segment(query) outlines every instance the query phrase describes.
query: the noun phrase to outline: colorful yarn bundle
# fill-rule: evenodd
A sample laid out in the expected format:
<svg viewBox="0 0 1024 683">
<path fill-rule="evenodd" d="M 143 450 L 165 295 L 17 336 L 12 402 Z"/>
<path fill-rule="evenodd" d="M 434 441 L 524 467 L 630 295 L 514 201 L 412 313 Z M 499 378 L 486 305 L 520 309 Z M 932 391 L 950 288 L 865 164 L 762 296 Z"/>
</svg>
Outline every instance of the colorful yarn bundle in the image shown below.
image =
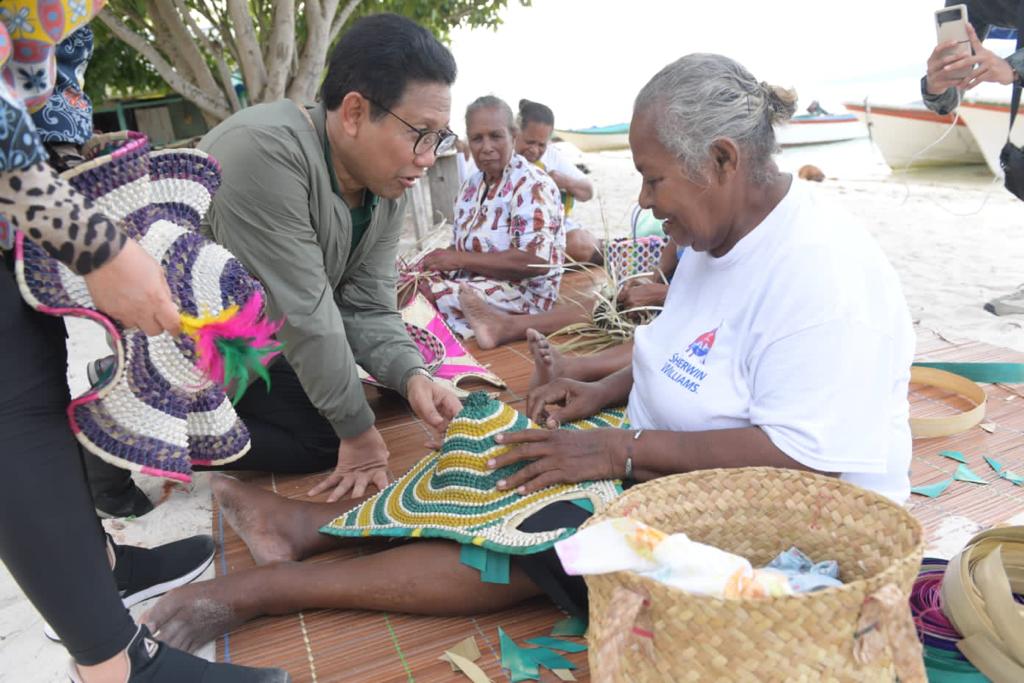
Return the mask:
<svg viewBox="0 0 1024 683">
<path fill-rule="evenodd" d="M 935 558 L 923 558 L 921 568 L 910 595 L 910 606 L 919 637 L 923 644 L 925 665 L 930 683 L 987 683 L 989 679 L 982 674 L 958 651 L 957 642 L 961 640 L 961 635 L 951 623 L 942 609 L 941 588 L 948 561 Z"/>
<path fill-rule="evenodd" d="M 181 313 L 186 334 L 149 337 L 137 329 L 125 329 L 95 308 L 84 280 L 19 234 L 16 249 L 16 268 L 20 291 L 29 306 L 47 314 L 86 317 L 105 327 L 117 363 L 109 378 L 72 401 L 67 411 L 73 432 L 86 449 L 114 465 L 136 471 L 189 482 L 193 464 L 223 464 L 238 459 L 249 450 L 249 434 L 225 393 L 225 387 L 233 384 L 236 402 L 254 375 L 267 378 L 265 366 L 281 347 L 270 338 L 279 326 L 262 319 L 264 296 L 262 287 L 227 250 L 204 238 L 197 230 L 221 179 L 218 162 L 197 150 L 150 151 L 146 137 L 135 132 L 97 137 L 85 147 L 92 159 L 64 174 L 64 178 L 114 220 L 162 265 L 173 299 Z"/>
</svg>

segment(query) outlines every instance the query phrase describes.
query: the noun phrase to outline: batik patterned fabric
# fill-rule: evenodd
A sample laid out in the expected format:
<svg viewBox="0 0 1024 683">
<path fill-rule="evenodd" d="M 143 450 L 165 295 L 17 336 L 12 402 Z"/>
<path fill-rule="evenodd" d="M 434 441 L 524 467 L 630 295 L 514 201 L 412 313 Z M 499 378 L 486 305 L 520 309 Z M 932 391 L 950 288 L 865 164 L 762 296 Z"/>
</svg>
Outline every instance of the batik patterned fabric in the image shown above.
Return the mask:
<svg viewBox="0 0 1024 683">
<path fill-rule="evenodd" d="M 30 115 L 44 105 L 52 94 L 57 81 L 56 47 L 68 36 L 85 25 L 105 4 L 104 0 L 6 0 L 0 7 L 0 111 L 0 171 L 27 168 L 47 158 Z"/>
<path fill-rule="evenodd" d="M 56 78 L 54 90 L 41 108 L 33 114 L 33 120 L 42 142 L 64 142 L 80 145 L 91 139 L 93 131 L 91 102 L 84 92 L 84 74 L 93 52 L 94 39 L 92 29 L 85 25 L 67 37 L 56 47 Z"/>
<path fill-rule="evenodd" d="M 487 186 L 482 172 L 477 172 L 462 185 L 456 202 L 452 249 L 485 253 L 522 250 L 550 264 L 550 269 L 539 268 L 536 276 L 518 281 L 507 281 L 491 279 L 461 270 L 437 277 L 430 287 L 438 307 L 451 329 L 464 337 L 472 336 L 471 328 L 463 317 L 458 300 L 459 287 L 469 287 L 481 294 L 491 305 L 505 312 L 520 314 L 536 313 L 548 310 L 556 302 L 564 263 L 565 238 L 559 190 L 548 175 L 519 155 L 513 155 L 500 181 L 492 186 Z"/>
<path fill-rule="evenodd" d="M 53 315 L 72 315 L 94 320 L 107 329 L 117 361 L 112 377 L 73 400 L 67 411 L 73 432 L 86 449 L 122 468 L 189 482 L 193 464 L 224 464 L 243 456 L 249 448 L 249 435 L 221 387 L 198 370 L 195 341 L 187 335 L 148 337 L 139 330 L 127 330 L 95 309 L 84 280 L 19 233 L 16 250 L 16 273 L 23 296 L 34 309 Z M 199 150 L 150 151 L 145 135 L 129 133 L 102 136 L 86 146 L 86 156 L 100 155 L 61 175 L 96 204 L 162 265 L 175 302 L 183 314 L 196 317 L 215 316 L 264 296 L 260 285 L 229 252 L 199 235 L 198 227 L 221 180 L 218 163 Z"/>
<path fill-rule="evenodd" d="M 524 555 L 542 551 L 575 532 L 572 527 L 532 533 L 517 529 L 523 520 L 555 501 L 582 501 L 600 512 L 622 491 L 619 482 L 606 480 L 552 486 L 527 495 L 496 489 L 496 484 L 527 465 L 518 463 L 490 471 L 485 463 L 510 449 L 493 441 L 496 434 L 537 427 L 522 414 L 481 392 L 469 396 L 462 411 L 448 426 L 441 449 L 428 455 L 409 471 L 378 494 L 322 528 L 323 533 L 346 537 L 424 537 L 443 538 L 504 553 Z M 612 410 L 561 427 L 574 430 L 625 426 L 625 410 Z"/>
<path fill-rule="evenodd" d="M 443 317 L 422 294 L 417 293 L 400 312 L 412 339 L 417 346 L 427 368 L 433 376 L 435 382 L 440 383 L 461 398 L 469 395 L 468 391 L 457 386 L 461 381 L 474 378 L 502 388 L 506 386 L 503 380 L 478 362 L 465 348 L 445 323 Z M 360 379 L 368 384 L 380 385 L 360 367 Z"/>
</svg>

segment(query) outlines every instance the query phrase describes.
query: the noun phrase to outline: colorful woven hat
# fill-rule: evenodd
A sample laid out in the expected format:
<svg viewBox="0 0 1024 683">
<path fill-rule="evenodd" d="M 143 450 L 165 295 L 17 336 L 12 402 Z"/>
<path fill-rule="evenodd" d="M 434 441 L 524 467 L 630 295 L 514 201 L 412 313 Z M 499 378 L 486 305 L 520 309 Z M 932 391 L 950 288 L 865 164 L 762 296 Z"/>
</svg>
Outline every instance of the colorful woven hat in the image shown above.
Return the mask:
<svg viewBox="0 0 1024 683">
<path fill-rule="evenodd" d="M 73 433 L 86 448 L 108 462 L 132 470 L 189 482 L 192 464 L 225 464 L 243 456 L 249 448 L 249 434 L 223 389 L 234 380 L 239 392 L 247 386 L 250 372 L 265 374 L 265 364 L 279 347 L 269 337 L 278 328 L 262 320 L 263 288 L 228 251 L 202 237 L 196 230 L 220 182 L 219 164 L 198 149 L 151 152 L 145 135 L 130 133 L 102 136 L 87 146 L 86 154 L 96 156 L 62 176 L 128 232 L 164 268 L 171 293 L 182 314 L 184 333 L 175 338 L 166 333 L 150 338 L 137 329 L 126 330 L 95 308 L 84 280 L 20 234 L 16 248 L 16 273 L 23 297 L 35 310 L 54 315 L 71 315 L 93 320 L 105 327 L 116 358 L 115 372 L 105 381 L 73 400 L 67 410 Z"/>
<path fill-rule="evenodd" d="M 574 531 L 568 528 L 532 533 L 517 529 L 523 520 L 552 502 L 566 500 L 579 502 L 599 512 L 621 492 L 620 483 L 607 480 L 551 486 L 525 496 L 512 491 L 498 491 L 495 484 L 527 465 L 519 462 L 490 472 L 486 465 L 488 460 L 507 451 L 509 447 L 496 444 L 493 437 L 505 431 L 518 431 L 537 427 L 520 413 L 480 391 L 469 395 L 462 411 L 449 425 L 441 449 L 425 457 L 408 472 L 379 493 L 322 528 L 323 533 L 346 537 L 382 536 L 389 537 L 429 537 L 444 538 L 510 554 L 532 554 L 547 548 Z M 624 426 L 624 410 L 613 410 L 563 426 L 573 430 Z"/>
<path fill-rule="evenodd" d="M 429 370 L 436 381 L 444 385 L 460 397 L 468 396 L 469 392 L 457 386 L 462 380 L 476 378 L 501 388 L 506 386 L 502 379 L 481 365 L 465 348 L 444 321 L 443 317 L 423 295 L 417 292 L 400 311 L 410 337 L 416 344 Z M 360 369 L 360 378 L 365 382 L 380 386 L 368 373 Z"/>
</svg>

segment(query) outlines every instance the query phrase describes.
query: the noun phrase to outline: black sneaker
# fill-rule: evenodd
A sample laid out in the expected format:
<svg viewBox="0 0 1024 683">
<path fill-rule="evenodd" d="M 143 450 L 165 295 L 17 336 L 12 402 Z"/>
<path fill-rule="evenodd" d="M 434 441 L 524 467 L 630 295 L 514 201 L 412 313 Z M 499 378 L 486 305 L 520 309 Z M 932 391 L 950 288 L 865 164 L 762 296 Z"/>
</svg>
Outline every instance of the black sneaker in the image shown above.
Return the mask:
<svg viewBox="0 0 1024 683">
<path fill-rule="evenodd" d="M 149 599 L 162 595 L 174 588 L 190 583 L 200 576 L 212 562 L 216 548 L 212 537 L 208 535 L 199 535 L 148 549 L 134 546 L 111 544 L 114 550 L 115 564 L 113 571 L 123 603 L 128 608 Z M 59 636 L 47 623 L 44 627 L 44 634 L 51 640 L 59 643 Z"/>
<path fill-rule="evenodd" d="M 99 517 L 105 519 L 135 517 L 140 517 L 152 511 L 155 507 L 143 491 L 132 482 L 126 491 L 118 495 L 112 495 L 105 492 L 93 492 L 93 499 L 95 510 Z"/>
<path fill-rule="evenodd" d="M 291 676 L 281 669 L 253 668 L 223 663 L 212 663 L 157 641 L 145 626 L 139 626 L 138 631 L 128 646 L 129 668 L 128 683 L 291 683 Z M 74 683 L 83 683 L 72 661 L 69 672 L 70 680 Z"/>
</svg>

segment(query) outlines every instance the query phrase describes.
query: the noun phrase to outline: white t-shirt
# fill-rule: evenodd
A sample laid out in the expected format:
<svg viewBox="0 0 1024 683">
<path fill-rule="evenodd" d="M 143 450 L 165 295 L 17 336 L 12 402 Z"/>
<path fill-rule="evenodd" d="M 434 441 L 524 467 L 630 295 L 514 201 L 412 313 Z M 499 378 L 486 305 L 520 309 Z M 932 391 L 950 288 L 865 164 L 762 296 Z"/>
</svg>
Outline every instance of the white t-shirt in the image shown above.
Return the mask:
<svg viewBox="0 0 1024 683">
<path fill-rule="evenodd" d="M 911 441 L 907 391 L 916 338 L 898 277 L 870 233 L 838 210 L 827 208 L 796 180 L 786 196 L 764 221 L 721 258 L 686 249 L 673 276 L 663 313 L 649 325 L 636 329 L 633 359 L 634 384 L 629 401 L 629 417 L 633 427 L 684 432 L 759 426 L 782 452 L 803 465 L 824 472 L 841 473 L 841 478 L 904 503 L 908 496 Z"/>
</svg>

